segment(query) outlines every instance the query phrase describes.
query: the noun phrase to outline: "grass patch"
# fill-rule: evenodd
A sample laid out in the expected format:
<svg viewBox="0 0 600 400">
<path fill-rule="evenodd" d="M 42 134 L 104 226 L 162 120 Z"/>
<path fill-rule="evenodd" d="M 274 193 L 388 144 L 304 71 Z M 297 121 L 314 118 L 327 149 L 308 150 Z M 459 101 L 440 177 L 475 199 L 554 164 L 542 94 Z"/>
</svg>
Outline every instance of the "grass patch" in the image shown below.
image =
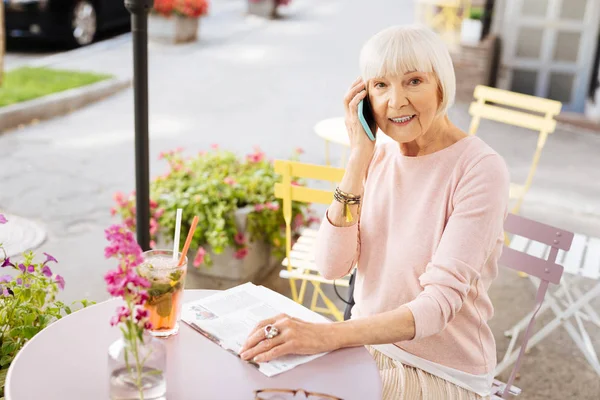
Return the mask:
<svg viewBox="0 0 600 400">
<path fill-rule="evenodd" d="M 105 80 L 112 77 L 111 75 L 84 72 L 61 70 L 57 70 L 46 68 L 21 67 L 5 73 L 3 85 L 0 88 L 0 107 L 38 98 L 47 95 L 83 86 Z"/>
</svg>

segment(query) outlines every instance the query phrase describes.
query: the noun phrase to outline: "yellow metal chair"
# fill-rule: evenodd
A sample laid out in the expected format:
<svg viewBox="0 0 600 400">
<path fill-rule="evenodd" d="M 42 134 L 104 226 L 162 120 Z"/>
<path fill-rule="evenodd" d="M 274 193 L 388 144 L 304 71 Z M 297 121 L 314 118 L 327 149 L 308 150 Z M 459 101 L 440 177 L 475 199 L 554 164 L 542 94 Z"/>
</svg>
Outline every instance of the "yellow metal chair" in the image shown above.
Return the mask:
<svg viewBox="0 0 600 400">
<path fill-rule="evenodd" d="M 292 202 L 296 201 L 308 203 L 330 204 L 333 200 L 333 192 L 331 191 L 292 185 L 293 178 L 313 179 L 334 182 L 341 181 L 345 169 L 283 160 L 275 160 L 275 171 L 282 176 L 282 181 L 275 184 L 275 196 L 283 200 L 283 212 L 286 228 L 286 257 L 282 264 L 285 268 L 280 273 L 280 277 L 290 280 L 292 299 L 298 303 L 303 304 L 308 283 L 309 281 L 314 289 L 310 305 L 310 309 L 319 313 L 331 315 L 338 321 L 343 320 L 343 314 L 324 292 L 321 285 L 335 283 L 320 275 L 315 265 L 314 254 L 314 247 L 316 239 L 316 231 L 311 229 L 305 229 L 292 248 L 291 242 Z M 336 286 L 349 287 L 349 276 L 335 281 Z M 326 307 L 318 306 L 319 298 Z M 296 281 L 300 281 L 299 291 Z"/>
<path fill-rule="evenodd" d="M 538 163 L 548 135 L 554 131 L 556 127 L 555 117 L 559 114 L 562 107 L 562 102 L 490 87 L 479 85 L 475 88 L 474 95 L 475 101 L 470 104 L 469 112 L 472 118 L 469 130 L 469 135 L 475 135 L 477 131 L 482 118 L 530 129 L 539 132 L 537 145 L 527 177 L 523 184 L 511 183 L 510 188 L 510 199 L 516 202 L 510 213 L 518 214 L 525 195 L 530 187 L 537 168 Z"/>
</svg>

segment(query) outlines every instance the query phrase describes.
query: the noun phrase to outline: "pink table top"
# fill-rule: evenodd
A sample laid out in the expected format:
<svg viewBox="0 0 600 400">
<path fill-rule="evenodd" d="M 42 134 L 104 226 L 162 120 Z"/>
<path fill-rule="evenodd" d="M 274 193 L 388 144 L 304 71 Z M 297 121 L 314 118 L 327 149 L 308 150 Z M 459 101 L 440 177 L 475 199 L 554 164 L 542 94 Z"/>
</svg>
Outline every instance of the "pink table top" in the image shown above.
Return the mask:
<svg viewBox="0 0 600 400">
<path fill-rule="evenodd" d="M 326 393 L 348 400 L 381 399 L 381 380 L 375 364 L 365 347 L 339 350 L 270 379 L 251 366 L 221 348 L 181 322 L 179 335 L 166 340 L 167 348 L 167 370 L 168 400 L 253 400 L 253 390 L 264 388 L 291 388 Z M 107 354 L 108 346 L 119 337 L 119 330 L 109 326 L 109 320 L 120 303 L 114 299 L 87 308 L 61 319 L 41 332 L 28 343 L 17 356 L 9 369 L 5 389 L 6 400 L 108 400 L 108 381 Z M 185 291 L 184 301 L 199 299 L 214 292 L 203 290 Z"/>
</svg>

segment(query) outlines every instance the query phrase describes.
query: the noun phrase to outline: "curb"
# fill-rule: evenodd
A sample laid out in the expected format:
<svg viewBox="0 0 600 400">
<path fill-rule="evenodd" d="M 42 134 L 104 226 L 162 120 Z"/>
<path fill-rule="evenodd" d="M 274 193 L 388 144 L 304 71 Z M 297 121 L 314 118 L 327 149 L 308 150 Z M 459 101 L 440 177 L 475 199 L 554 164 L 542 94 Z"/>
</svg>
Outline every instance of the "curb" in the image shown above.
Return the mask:
<svg viewBox="0 0 600 400">
<path fill-rule="evenodd" d="M 63 115 L 97 101 L 105 98 L 131 86 L 131 78 L 112 78 L 92 84 L 68 90 L 0 108 L 0 132 L 2 132 L 36 120 L 44 120 Z"/>
</svg>

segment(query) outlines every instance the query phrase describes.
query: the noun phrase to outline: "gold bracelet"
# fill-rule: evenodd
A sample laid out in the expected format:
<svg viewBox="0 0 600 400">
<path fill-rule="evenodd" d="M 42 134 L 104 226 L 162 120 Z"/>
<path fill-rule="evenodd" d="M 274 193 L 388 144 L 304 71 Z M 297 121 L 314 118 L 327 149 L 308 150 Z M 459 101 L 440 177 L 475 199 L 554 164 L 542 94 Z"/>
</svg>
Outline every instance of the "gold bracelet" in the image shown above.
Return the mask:
<svg viewBox="0 0 600 400">
<path fill-rule="evenodd" d="M 342 197 L 350 199 L 360 199 L 361 197 L 360 195 L 356 195 L 344 192 L 339 189 L 339 187 L 336 187 L 335 192 L 336 192 L 342 196 Z"/>
<path fill-rule="evenodd" d="M 349 194 L 342 191 L 336 188 L 334 195 L 334 199 L 344 205 L 344 209 L 343 214 L 345 218 L 346 222 L 352 222 L 353 220 L 352 214 L 350 210 L 350 205 L 359 205 L 361 196 Z"/>
</svg>

